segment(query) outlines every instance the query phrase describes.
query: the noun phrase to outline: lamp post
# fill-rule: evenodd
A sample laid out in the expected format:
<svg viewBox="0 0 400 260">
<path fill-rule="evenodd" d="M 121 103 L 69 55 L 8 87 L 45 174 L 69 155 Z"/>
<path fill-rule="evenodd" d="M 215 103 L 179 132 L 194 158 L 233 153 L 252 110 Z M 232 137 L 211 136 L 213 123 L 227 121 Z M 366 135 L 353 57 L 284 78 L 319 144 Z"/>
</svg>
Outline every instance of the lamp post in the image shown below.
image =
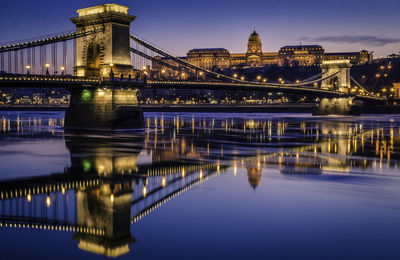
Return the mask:
<svg viewBox="0 0 400 260">
<path fill-rule="evenodd" d="M 45 64 L 46 70 L 46 76 L 49 76 L 50 75 L 49 70 L 50 64 L 48 63 Z"/>
<path fill-rule="evenodd" d="M 26 65 L 27 74 L 29 75 L 30 73 L 31 66 L 30 65 Z"/>
<path fill-rule="evenodd" d="M 110 72 L 109 76 L 111 79 L 111 81 L 114 77 L 113 67 L 113 63 L 110 63 Z"/>
<path fill-rule="evenodd" d="M 62 74 L 60 75 L 64 75 L 65 69 L 66 68 L 62 66 L 60 69 L 61 69 Z"/>
</svg>

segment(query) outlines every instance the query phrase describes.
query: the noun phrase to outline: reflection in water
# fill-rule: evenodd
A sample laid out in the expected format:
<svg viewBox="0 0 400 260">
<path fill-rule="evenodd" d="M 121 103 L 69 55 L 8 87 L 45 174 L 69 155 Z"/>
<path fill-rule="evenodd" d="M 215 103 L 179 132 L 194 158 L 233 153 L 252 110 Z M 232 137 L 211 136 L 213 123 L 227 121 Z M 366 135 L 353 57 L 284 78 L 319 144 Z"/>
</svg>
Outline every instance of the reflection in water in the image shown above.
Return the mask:
<svg viewBox="0 0 400 260">
<path fill-rule="evenodd" d="M 63 120 L 60 114 L 35 115 L 23 114 L 4 114 L 0 121 L 1 141 L 10 144 L 38 138 L 49 139 L 63 138 L 70 155 L 70 165 L 62 172 L 53 172 L 38 177 L 14 178 L 0 182 L 0 195 L 1 227 L 52 231 L 71 232 L 81 250 L 112 257 L 120 256 L 130 252 L 130 245 L 136 241 L 131 232 L 131 226 L 170 201 L 199 184 L 231 168 L 234 175 L 238 175 L 238 169 L 246 169 L 249 184 L 254 190 L 260 185 L 264 168 L 276 168 L 282 175 L 294 175 L 351 174 L 359 172 L 398 174 L 400 134 L 399 121 L 386 118 L 380 119 L 364 117 L 358 120 L 348 117 L 339 118 L 297 117 L 252 116 L 248 119 L 231 115 L 210 116 L 204 115 L 193 116 L 189 115 L 153 114 L 148 115 L 145 133 L 88 133 L 84 134 L 62 133 Z"/>
</svg>

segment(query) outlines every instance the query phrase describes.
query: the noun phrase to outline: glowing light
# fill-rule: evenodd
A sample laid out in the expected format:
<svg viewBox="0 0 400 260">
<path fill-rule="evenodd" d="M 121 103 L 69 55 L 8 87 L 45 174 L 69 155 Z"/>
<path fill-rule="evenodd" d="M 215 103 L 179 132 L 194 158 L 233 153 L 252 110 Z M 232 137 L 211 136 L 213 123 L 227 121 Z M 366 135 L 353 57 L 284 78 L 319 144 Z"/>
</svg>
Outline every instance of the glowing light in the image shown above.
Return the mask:
<svg viewBox="0 0 400 260">
<path fill-rule="evenodd" d="M 148 68 L 145 66 L 143 66 L 142 69 L 145 70 Z"/>
<path fill-rule="evenodd" d="M 30 202 L 31 202 L 31 198 L 32 199 L 30 194 L 28 194 L 27 197 L 27 201 Z"/>
<path fill-rule="evenodd" d="M 202 179 L 203 177 L 203 172 L 201 168 L 200 171 L 199 178 Z"/>
<path fill-rule="evenodd" d="M 114 64 L 112 63 L 110 63 L 110 67 L 113 67 Z"/>
<path fill-rule="evenodd" d="M 91 97 L 91 92 L 88 90 L 83 90 L 81 96 L 82 101 L 90 101 Z"/>
<path fill-rule="evenodd" d="M 29 69 L 32 67 L 30 65 L 26 65 L 26 69 L 30 70 Z"/>
<path fill-rule="evenodd" d="M 145 185 L 143 188 L 143 197 L 146 197 L 147 193 L 147 189 Z"/>
<path fill-rule="evenodd" d="M 46 68 L 49 68 L 50 66 L 49 62 L 48 64 L 47 62 L 45 65 Z"/>
<path fill-rule="evenodd" d="M 114 200 L 114 194 L 111 194 L 110 199 L 110 200 L 113 204 Z"/>
<path fill-rule="evenodd" d="M 161 73 L 163 74 L 167 71 L 164 70 L 162 70 Z"/>
<path fill-rule="evenodd" d="M 166 180 L 165 176 L 163 176 L 162 181 L 162 187 L 165 187 L 166 185 Z"/>
<path fill-rule="evenodd" d="M 62 191 L 63 196 L 65 193 L 65 188 L 63 186 Z"/>
<path fill-rule="evenodd" d="M 100 96 L 104 96 L 105 93 L 104 92 L 101 88 L 100 90 L 98 90 L 99 97 Z"/>
<path fill-rule="evenodd" d="M 46 199 L 46 206 L 49 207 L 50 207 L 51 203 L 51 201 L 50 196 L 47 196 Z"/>
<path fill-rule="evenodd" d="M 186 177 L 185 176 L 185 169 L 183 167 L 182 172 L 182 178 Z"/>
<path fill-rule="evenodd" d="M 63 71 L 65 70 L 65 67 L 62 67 L 60 68 L 62 72 Z"/>
</svg>

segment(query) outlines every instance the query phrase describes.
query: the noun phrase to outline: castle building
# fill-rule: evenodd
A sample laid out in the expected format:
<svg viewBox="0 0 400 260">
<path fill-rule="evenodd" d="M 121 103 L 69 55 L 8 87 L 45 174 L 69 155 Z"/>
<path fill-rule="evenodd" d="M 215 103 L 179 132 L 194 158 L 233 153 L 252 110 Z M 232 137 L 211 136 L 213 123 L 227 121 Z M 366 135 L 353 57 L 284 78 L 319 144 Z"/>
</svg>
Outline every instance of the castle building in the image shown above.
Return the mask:
<svg viewBox="0 0 400 260">
<path fill-rule="evenodd" d="M 246 53 L 231 53 L 227 50 L 223 48 L 215 48 L 193 49 L 188 52 L 186 57 L 179 57 L 182 59 L 197 66 L 207 69 L 217 71 L 221 71 L 229 69 L 276 66 L 319 66 L 323 60 L 338 60 L 336 59 L 350 60 L 351 64 L 358 65 L 369 63 L 373 58 L 372 53 L 365 50 L 358 52 L 326 53 L 322 46 L 318 45 L 306 45 L 284 46 L 277 52 L 263 52 L 262 47 L 262 43 L 260 35 L 254 30 L 250 35 L 248 40 Z M 182 77 L 180 73 L 158 63 L 153 60 L 152 69 L 154 74 L 166 77 Z M 165 63 L 179 68 L 181 66 L 168 58 L 156 57 Z"/>
</svg>

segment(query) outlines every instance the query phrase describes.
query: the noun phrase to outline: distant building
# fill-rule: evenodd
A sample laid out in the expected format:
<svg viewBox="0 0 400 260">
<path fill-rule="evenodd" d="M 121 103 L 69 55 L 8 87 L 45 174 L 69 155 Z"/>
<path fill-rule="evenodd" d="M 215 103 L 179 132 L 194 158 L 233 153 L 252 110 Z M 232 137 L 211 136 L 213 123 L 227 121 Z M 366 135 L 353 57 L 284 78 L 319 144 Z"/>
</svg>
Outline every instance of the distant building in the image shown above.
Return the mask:
<svg viewBox="0 0 400 260">
<path fill-rule="evenodd" d="M 358 52 L 326 53 L 322 46 L 316 45 L 306 45 L 284 46 L 277 52 L 263 52 L 261 38 L 257 32 L 253 31 L 249 37 L 247 45 L 247 49 L 246 53 L 231 53 L 227 50 L 223 48 L 215 48 L 193 49 L 188 52 L 186 57 L 179 57 L 182 59 L 197 66 L 207 69 L 216 71 L 219 70 L 256 67 L 277 66 L 319 66 L 323 60 L 343 59 L 348 60 L 353 64 L 358 65 L 368 63 L 373 59 L 372 53 L 365 50 Z M 174 77 L 185 78 L 186 75 L 153 61 L 152 72 L 161 77 Z M 179 68 L 182 66 L 168 58 L 156 57 L 163 62 Z"/>
<path fill-rule="evenodd" d="M 393 94 L 395 99 L 400 99 L 400 83 L 393 83 Z"/>
</svg>

